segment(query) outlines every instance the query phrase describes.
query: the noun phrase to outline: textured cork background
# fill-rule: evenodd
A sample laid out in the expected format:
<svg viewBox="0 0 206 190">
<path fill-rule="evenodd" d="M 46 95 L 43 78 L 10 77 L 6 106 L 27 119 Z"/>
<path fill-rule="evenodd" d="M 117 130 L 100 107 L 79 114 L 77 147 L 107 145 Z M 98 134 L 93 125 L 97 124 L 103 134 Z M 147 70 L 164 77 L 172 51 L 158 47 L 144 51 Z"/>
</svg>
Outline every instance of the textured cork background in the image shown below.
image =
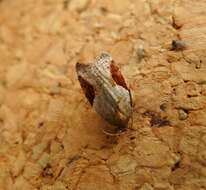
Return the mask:
<svg viewBox="0 0 206 190">
<path fill-rule="evenodd" d="M 206 0 L 69 0 L 0 0 L 0 190 L 206 190 L 206 10 Z M 108 136 L 102 132 L 102 128 L 111 126 L 95 113 L 85 98 L 76 76 L 75 65 L 77 61 L 90 64 L 101 51 L 109 51 L 119 67 L 132 91 L 134 105 L 133 124 L 123 133 L 116 137 Z M 182 40 L 186 45 L 186 49 L 178 51 L 171 50 L 171 40 Z"/>
</svg>

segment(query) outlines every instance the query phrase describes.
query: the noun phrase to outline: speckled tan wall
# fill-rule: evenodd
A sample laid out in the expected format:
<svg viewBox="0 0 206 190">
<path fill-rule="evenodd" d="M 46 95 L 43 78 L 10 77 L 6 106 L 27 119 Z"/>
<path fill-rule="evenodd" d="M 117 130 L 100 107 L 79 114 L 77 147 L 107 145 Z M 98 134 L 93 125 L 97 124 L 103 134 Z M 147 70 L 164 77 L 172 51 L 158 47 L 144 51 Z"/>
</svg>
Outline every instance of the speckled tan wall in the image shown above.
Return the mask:
<svg viewBox="0 0 206 190">
<path fill-rule="evenodd" d="M 76 0 L 0 0 L 0 190 L 201 190 L 206 189 L 206 10 L 206 0 Z M 85 98 L 76 76 L 75 65 L 77 61 L 90 64 L 101 51 L 109 51 L 121 69 L 132 91 L 134 105 L 133 124 L 123 133 L 116 137 L 108 136 L 102 132 L 102 127 L 110 127 L 107 123 L 95 113 Z M 182 40 L 186 45 L 186 49 L 178 51 L 171 50 L 171 40 Z"/>
</svg>

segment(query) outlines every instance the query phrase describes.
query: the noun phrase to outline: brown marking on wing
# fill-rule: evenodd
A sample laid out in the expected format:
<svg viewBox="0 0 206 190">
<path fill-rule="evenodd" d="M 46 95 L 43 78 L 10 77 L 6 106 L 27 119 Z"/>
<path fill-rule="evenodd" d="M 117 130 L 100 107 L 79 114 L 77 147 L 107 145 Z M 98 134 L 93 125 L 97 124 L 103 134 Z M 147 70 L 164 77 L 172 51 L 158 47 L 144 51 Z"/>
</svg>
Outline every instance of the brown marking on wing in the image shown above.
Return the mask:
<svg viewBox="0 0 206 190">
<path fill-rule="evenodd" d="M 124 78 L 121 73 L 118 67 L 118 66 L 115 65 L 113 61 L 110 65 L 110 70 L 112 77 L 116 84 L 121 86 L 128 90 L 129 90 L 124 79 Z"/>
<path fill-rule="evenodd" d="M 77 63 L 76 66 L 76 70 L 78 75 L 78 79 L 83 90 L 86 97 L 92 106 L 93 104 L 93 103 L 95 96 L 95 91 L 93 86 L 82 77 L 80 76 L 78 72 L 82 69 L 85 70 L 86 70 L 86 69 L 88 65 L 84 65 L 84 64 Z"/>
<path fill-rule="evenodd" d="M 80 76 L 78 76 L 78 79 L 82 88 L 84 92 L 86 97 L 90 103 L 92 106 L 93 104 L 93 103 L 95 96 L 95 92 L 93 86 Z"/>
</svg>

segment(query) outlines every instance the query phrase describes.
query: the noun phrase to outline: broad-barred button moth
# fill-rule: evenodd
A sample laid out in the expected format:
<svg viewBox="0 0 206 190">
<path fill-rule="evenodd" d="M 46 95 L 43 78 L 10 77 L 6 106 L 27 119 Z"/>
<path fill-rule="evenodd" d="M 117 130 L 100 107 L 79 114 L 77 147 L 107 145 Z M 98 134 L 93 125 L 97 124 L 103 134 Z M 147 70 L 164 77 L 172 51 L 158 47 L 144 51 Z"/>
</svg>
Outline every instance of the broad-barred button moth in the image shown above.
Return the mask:
<svg viewBox="0 0 206 190">
<path fill-rule="evenodd" d="M 79 63 L 76 64 L 76 69 L 79 81 L 82 88 L 84 92 L 86 97 L 90 103 L 97 113 L 101 115 L 106 121 L 113 125 L 118 127 L 119 131 L 127 127 L 132 114 L 132 102 L 131 93 L 118 67 L 112 59 L 112 57 L 107 53 L 102 53 L 96 60 L 94 63 L 95 64 L 87 65 Z"/>
</svg>

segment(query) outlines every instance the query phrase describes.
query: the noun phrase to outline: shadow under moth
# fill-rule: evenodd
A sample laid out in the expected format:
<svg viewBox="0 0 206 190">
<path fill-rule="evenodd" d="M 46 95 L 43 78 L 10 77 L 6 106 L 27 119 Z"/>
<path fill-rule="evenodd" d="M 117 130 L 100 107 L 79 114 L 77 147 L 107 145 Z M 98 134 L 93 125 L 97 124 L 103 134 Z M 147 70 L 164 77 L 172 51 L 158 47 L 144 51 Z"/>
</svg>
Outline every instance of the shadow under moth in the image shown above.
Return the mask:
<svg viewBox="0 0 206 190">
<path fill-rule="evenodd" d="M 107 53 L 103 53 L 95 59 L 97 60 L 93 63 L 95 64 L 87 65 L 79 63 L 76 64 L 76 68 L 78 79 L 87 99 L 96 112 L 103 118 L 112 125 L 117 126 L 118 130 L 122 130 L 126 128 L 131 117 L 132 113 L 132 99 L 130 90 L 127 85 L 118 67 L 112 59 L 112 57 Z"/>
</svg>

